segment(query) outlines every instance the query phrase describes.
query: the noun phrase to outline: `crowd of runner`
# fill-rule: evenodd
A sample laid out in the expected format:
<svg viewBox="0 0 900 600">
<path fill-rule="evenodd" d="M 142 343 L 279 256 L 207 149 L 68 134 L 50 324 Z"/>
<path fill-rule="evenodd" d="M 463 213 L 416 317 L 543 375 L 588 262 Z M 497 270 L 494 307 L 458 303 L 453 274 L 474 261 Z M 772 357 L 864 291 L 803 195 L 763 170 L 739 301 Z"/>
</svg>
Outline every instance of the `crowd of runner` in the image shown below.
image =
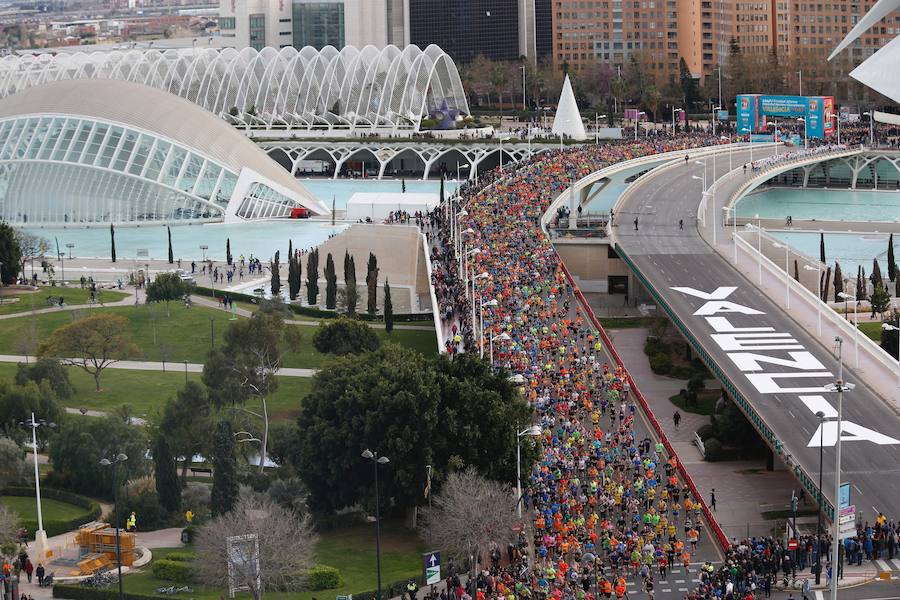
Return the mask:
<svg viewBox="0 0 900 600">
<path fill-rule="evenodd" d="M 427 216 L 434 284 L 444 322 L 447 352 L 476 351 L 482 338 L 486 348 L 492 339 L 494 364 L 524 377 L 526 397 L 542 430 L 542 456 L 524 478 L 523 504 L 531 520 L 530 536 L 508 550 L 508 564 L 501 569 L 499 560 L 481 564 L 475 581 L 463 586 L 454 571 L 443 594 L 450 600 L 523 597 L 562 600 L 622 598 L 638 589 L 652 598 L 659 583 L 668 579 L 674 567 L 693 584 L 688 599 L 766 597 L 781 579 L 795 581 L 799 571 L 815 562 L 815 538 L 800 538 L 801 551 L 789 552 L 776 538 L 732 540 L 724 561 L 717 567 L 693 558 L 700 545 L 710 557 L 719 541 L 704 530 L 703 506 L 678 473 L 677 459 L 649 437 L 624 371 L 607 360 L 600 334 L 582 311 L 553 247 L 540 228 L 540 219 L 551 203 L 571 182 L 609 165 L 637 157 L 719 143 L 717 138 L 693 136 L 673 139 L 587 146 L 542 154 L 506 170 L 482 174 L 478 185 L 463 185 L 455 202 L 442 204 Z M 467 291 L 451 232 L 452 213 L 458 213 L 456 231 L 468 231 L 466 242 L 469 286 L 475 281 L 475 292 Z M 896 524 L 882 523 L 863 532 L 857 547 L 862 548 L 878 529 L 885 553 L 889 536 L 893 555 Z M 827 538 L 821 544 L 823 570 L 829 544 Z M 478 327 L 483 304 L 484 332 Z M 479 311 L 473 319 L 472 301 Z"/>
</svg>

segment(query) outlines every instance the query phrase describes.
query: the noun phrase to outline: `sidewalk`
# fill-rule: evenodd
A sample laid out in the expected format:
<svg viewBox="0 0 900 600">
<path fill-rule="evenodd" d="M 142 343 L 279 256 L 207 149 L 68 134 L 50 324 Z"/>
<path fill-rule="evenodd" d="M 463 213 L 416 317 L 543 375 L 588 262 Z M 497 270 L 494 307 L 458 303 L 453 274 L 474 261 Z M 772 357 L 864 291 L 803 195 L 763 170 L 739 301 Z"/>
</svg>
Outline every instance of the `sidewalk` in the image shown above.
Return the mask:
<svg viewBox="0 0 900 600">
<path fill-rule="evenodd" d="M 151 361 L 138 361 L 123 360 L 110 364 L 107 368 L 113 369 L 159 371 L 165 371 L 164 363 Z M 200 363 L 187 363 L 174 361 L 165 363 L 168 367 L 168 371 L 173 372 L 182 369 L 188 372 L 197 373 L 202 373 L 204 365 Z M 275 375 L 294 377 L 313 377 L 319 369 L 297 368 L 280 368 Z M 23 355 L 0 355 L 0 362 L 24 363 L 30 358 Z"/>
<path fill-rule="evenodd" d="M 713 513 L 728 537 L 741 539 L 749 535 L 770 535 L 777 521 L 763 519 L 760 512 L 760 504 L 787 504 L 796 483 L 788 471 L 766 471 L 764 460 L 752 461 L 706 462 L 693 442 L 695 430 L 709 422 L 709 417 L 680 410 L 668 399 L 686 386 L 686 382 L 654 374 L 643 351 L 644 343 L 649 331 L 643 328 L 607 330 L 626 367 L 636 381 L 663 429 L 705 499 L 709 501 L 712 489 L 716 489 L 717 510 Z M 676 431 L 672 418 L 675 410 L 681 411 L 682 419 Z"/>
</svg>

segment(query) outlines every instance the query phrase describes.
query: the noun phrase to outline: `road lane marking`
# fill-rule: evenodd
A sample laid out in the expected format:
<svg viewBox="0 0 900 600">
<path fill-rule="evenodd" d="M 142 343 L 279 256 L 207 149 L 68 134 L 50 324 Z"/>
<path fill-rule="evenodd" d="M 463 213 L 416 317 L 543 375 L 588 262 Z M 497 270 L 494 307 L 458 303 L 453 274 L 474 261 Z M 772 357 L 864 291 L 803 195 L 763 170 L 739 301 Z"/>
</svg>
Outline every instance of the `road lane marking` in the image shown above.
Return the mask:
<svg viewBox="0 0 900 600">
<path fill-rule="evenodd" d="M 817 589 L 814 593 L 816 600 L 824 600 L 824 596 L 823 591 Z"/>
<path fill-rule="evenodd" d="M 896 566 L 895 567 L 893 567 L 899 570 L 900 570 L 900 559 L 891 559 L 891 563 Z"/>
</svg>

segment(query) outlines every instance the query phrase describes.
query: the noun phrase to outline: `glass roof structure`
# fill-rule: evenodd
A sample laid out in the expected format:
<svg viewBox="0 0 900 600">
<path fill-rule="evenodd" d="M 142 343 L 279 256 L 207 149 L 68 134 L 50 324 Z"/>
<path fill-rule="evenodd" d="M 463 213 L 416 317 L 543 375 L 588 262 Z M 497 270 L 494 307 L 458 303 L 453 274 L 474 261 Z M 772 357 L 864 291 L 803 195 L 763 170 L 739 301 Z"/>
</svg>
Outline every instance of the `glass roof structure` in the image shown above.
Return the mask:
<svg viewBox="0 0 900 600">
<path fill-rule="evenodd" d="M 77 224 L 200 221 L 228 221 L 288 217 L 294 207 L 304 207 L 314 214 L 328 214 L 328 210 L 265 153 L 233 127 L 188 102 L 164 92 L 121 81 L 101 80 L 93 81 L 63 81 L 30 88 L 0 101 L 0 217 L 14 224 Z"/>
<path fill-rule="evenodd" d="M 434 44 L 423 50 L 413 44 L 401 50 L 392 44 L 384 48 L 347 46 L 340 50 L 328 45 L 320 51 L 312 48 L 219 49 L 119 50 L 108 52 L 12 55 L 0 59 L 0 98 L 36 85 L 59 80 L 92 79 L 112 79 L 138 83 L 175 94 L 237 125 L 252 128 L 300 130 L 305 129 L 357 129 L 418 130 L 421 120 L 432 111 L 452 109 L 468 115 L 468 105 L 457 69 L 452 59 Z"/>
</svg>

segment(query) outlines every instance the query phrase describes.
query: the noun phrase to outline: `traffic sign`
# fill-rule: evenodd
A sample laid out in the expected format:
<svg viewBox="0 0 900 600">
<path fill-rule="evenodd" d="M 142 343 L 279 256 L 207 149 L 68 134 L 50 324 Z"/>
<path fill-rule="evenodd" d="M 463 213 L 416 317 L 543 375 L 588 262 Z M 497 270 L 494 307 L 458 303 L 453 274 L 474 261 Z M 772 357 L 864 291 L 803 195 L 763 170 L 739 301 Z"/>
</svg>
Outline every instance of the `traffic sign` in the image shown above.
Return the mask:
<svg viewBox="0 0 900 600">
<path fill-rule="evenodd" d="M 787 546 L 789 550 L 796 550 L 799 548 L 799 544 L 797 539 L 791 538 L 788 542 Z"/>
<path fill-rule="evenodd" d="M 855 505 L 850 505 L 850 506 L 840 509 L 838 515 L 838 531 L 839 539 L 844 539 L 856 536 L 857 532 L 856 525 L 856 510 Z"/>
<path fill-rule="evenodd" d="M 423 556 L 423 568 L 425 583 L 425 585 L 431 585 L 439 583 L 441 580 L 441 571 L 440 552 L 435 551 L 433 552 L 425 553 Z"/>
</svg>

